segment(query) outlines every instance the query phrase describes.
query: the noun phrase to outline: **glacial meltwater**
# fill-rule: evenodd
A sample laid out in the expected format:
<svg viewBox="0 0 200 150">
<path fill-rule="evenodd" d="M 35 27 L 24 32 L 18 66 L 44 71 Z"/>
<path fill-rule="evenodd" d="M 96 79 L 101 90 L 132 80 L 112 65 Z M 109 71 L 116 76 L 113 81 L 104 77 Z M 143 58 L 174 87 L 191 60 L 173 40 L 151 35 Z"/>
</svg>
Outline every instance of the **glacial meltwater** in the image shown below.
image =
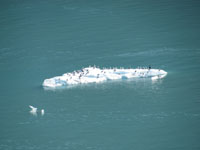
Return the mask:
<svg viewBox="0 0 200 150">
<path fill-rule="evenodd" d="M 196 0 L 163 0 L 159 1 L 147 0 L 36 0 L 0 0 L 0 132 L 0 150 L 173 150 L 200 150 L 200 144 L 200 34 L 200 2 Z M 95 72 L 89 70 L 94 65 L 96 70 Z M 161 77 L 162 70 L 166 76 Z M 48 88 L 59 86 L 59 88 Z"/>
</svg>

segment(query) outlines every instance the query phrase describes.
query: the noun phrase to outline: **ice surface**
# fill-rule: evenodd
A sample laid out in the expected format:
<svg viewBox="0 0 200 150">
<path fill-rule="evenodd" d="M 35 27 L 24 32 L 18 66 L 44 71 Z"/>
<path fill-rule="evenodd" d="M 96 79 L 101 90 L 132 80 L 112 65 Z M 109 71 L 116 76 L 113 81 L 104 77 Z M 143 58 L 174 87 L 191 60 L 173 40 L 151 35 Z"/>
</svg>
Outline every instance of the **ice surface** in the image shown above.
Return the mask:
<svg viewBox="0 0 200 150">
<path fill-rule="evenodd" d="M 45 79 L 43 83 L 43 86 L 46 87 L 52 87 L 52 88 L 70 85 L 80 84 L 93 83 L 97 83 L 109 80 L 125 79 L 134 78 L 146 78 L 148 77 L 152 79 L 153 80 L 157 80 L 157 79 L 165 77 L 167 74 L 168 73 L 163 70 L 157 69 L 126 69 L 122 68 L 118 69 L 119 68 L 106 69 L 102 69 L 95 67 L 88 67 L 81 70 L 75 71 L 71 73 L 66 73 L 61 76 L 57 76 L 49 79 Z"/>
</svg>

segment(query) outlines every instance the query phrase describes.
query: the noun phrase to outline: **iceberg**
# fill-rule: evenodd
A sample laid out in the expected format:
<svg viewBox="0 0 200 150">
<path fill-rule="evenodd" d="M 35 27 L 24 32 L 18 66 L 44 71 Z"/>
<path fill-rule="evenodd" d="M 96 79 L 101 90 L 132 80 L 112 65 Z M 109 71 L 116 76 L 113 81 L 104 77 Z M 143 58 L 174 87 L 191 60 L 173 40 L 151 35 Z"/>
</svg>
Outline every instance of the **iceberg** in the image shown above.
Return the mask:
<svg viewBox="0 0 200 150">
<path fill-rule="evenodd" d="M 97 67 L 87 67 L 80 70 L 74 71 L 70 73 L 66 73 L 61 76 L 57 76 L 52 78 L 46 79 L 44 80 L 43 85 L 45 87 L 53 88 L 65 86 L 70 85 L 84 84 L 91 83 L 98 83 L 109 80 L 129 79 L 132 78 L 151 78 L 152 80 L 156 80 L 165 77 L 167 74 L 167 72 L 163 70 L 159 69 L 143 68 L 132 69 L 116 68 L 109 69 L 107 68 L 101 69 Z"/>
</svg>

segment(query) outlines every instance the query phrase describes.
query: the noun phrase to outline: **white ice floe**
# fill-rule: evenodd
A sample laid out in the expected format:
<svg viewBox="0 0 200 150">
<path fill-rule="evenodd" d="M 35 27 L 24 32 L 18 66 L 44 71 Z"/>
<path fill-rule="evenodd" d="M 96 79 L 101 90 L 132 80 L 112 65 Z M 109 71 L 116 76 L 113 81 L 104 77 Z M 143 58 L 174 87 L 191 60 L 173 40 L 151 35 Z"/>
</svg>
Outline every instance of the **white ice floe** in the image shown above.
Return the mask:
<svg viewBox="0 0 200 150">
<path fill-rule="evenodd" d="M 163 70 L 157 69 L 126 69 L 122 68 L 118 69 L 119 68 L 107 69 L 102 69 L 95 67 L 88 67 L 81 70 L 75 71 L 71 73 L 66 73 L 61 76 L 57 76 L 49 79 L 45 79 L 43 83 L 43 86 L 52 88 L 65 86 L 70 85 L 80 84 L 91 83 L 97 83 L 109 80 L 125 79 L 134 78 L 148 78 L 148 77 L 154 80 L 165 77 L 167 74 L 168 73 Z"/>
</svg>

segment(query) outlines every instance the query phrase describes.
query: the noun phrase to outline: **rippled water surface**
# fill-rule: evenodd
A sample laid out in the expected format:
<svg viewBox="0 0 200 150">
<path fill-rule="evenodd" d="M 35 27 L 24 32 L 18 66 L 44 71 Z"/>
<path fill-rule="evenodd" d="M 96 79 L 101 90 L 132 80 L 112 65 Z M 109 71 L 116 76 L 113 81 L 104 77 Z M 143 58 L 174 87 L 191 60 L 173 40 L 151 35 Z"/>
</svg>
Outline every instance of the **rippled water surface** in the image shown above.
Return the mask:
<svg viewBox="0 0 200 150">
<path fill-rule="evenodd" d="M 0 5 L 0 122 L 0 149 L 5 150 L 17 149 L 22 150 L 62 150 L 66 149 L 73 150 L 146 150 L 177 149 L 186 150 L 191 149 L 196 150 L 200 149 L 200 80 L 199 76 L 200 72 L 200 22 L 199 13 L 200 1 L 189 1 L 184 0 L 180 1 L 169 0 L 163 1 L 118 0 L 114 1 L 110 0 L 105 1 L 89 0 L 84 1 L 78 0 L 51 0 L 47 1 L 19 0 L 1 0 Z M 169 73 L 165 78 L 155 81 L 143 78 L 139 79 L 118 81 L 95 84 L 83 85 L 54 90 L 46 90 L 41 86 L 44 79 L 81 69 L 90 65 L 96 65 L 102 67 L 116 67 L 135 68 L 139 66 L 145 67 L 150 65 L 154 68 L 161 68 Z M 29 113 L 29 104 L 45 110 L 44 117 L 39 113 L 35 116 Z"/>
</svg>

